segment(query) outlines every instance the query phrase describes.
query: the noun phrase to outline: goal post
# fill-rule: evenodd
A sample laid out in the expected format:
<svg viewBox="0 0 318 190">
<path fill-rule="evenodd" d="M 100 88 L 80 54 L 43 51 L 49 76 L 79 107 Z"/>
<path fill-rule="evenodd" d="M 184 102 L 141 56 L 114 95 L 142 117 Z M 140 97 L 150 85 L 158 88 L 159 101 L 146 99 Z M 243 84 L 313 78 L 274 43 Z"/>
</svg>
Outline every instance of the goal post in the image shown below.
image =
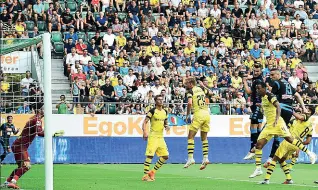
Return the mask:
<svg viewBox="0 0 318 190">
<path fill-rule="evenodd" d="M 43 72 L 44 78 L 43 84 L 44 88 L 44 128 L 45 134 L 44 138 L 45 146 L 45 190 L 52 190 L 54 189 L 53 184 L 53 144 L 52 139 L 53 141 L 52 134 L 53 136 L 52 123 L 52 101 L 51 74 L 52 70 L 51 63 L 51 39 L 50 41 L 51 36 L 50 33 L 44 33 L 42 37 L 43 45 L 43 54 L 44 74 Z"/>
</svg>

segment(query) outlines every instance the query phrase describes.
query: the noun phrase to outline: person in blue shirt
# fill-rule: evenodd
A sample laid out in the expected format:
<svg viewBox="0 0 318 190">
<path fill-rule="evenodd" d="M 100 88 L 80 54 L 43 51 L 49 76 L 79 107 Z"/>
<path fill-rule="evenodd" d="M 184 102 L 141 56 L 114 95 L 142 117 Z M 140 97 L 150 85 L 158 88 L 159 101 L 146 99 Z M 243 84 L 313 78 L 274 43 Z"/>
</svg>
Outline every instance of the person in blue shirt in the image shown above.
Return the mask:
<svg viewBox="0 0 318 190">
<path fill-rule="evenodd" d="M 198 79 L 202 77 L 203 76 L 203 72 L 202 67 L 199 67 L 199 63 L 197 62 L 196 61 L 193 67 L 192 67 L 190 71 L 192 76 L 194 76 Z"/>
<path fill-rule="evenodd" d="M 123 96 L 123 89 L 124 89 L 128 90 L 127 89 L 125 85 L 123 85 L 123 80 L 121 79 L 118 80 L 118 85 L 114 87 L 115 95 L 115 99 L 118 100 L 119 100 L 119 98 Z"/>
<path fill-rule="evenodd" d="M 202 38 L 203 34 L 205 31 L 205 29 L 201 26 L 200 21 L 201 20 L 197 20 L 196 23 L 196 25 L 193 29 L 194 33 L 200 38 Z"/>
<path fill-rule="evenodd" d="M 123 76 L 128 75 L 129 69 L 128 64 L 125 60 L 124 65 L 124 67 L 120 67 L 120 75 Z"/>
<path fill-rule="evenodd" d="M 90 73 L 89 72 L 89 71 L 93 70 L 91 71 L 96 72 L 96 68 L 93 66 L 93 62 L 92 61 L 88 61 L 88 65 L 83 66 L 83 72 L 86 74 Z"/>
<path fill-rule="evenodd" d="M 99 17 L 97 17 L 95 23 L 96 21 L 97 28 L 102 31 L 107 30 L 107 26 L 108 22 L 106 16 L 105 17 L 103 12 L 100 12 L 99 15 Z"/>
<path fill-rule="evenodd" d="M 218 80 L 218 86 L 222 88 L 226 88 L 230 87 L 231 83 L 231 78 L 228 74 L 226 70 L 224 70 L 222 75 Z"/>
<path fill-rule="evenodd" d="M 261 51 L 258 44 L 255 44 L 253 49 L 250 50 L 250 54 L 254 60 L 258 59 L 260 56 Z"/>
<path fill-rule="evenodd" d="M 280 49 L 280 44 L 279 46 L 277 43 L 276 48 L 273 52 L 275 56 L 276 59 L 281 59 L 282 56 L 284 52 L 281 50 Z"/>
<path fill-rule="evenodd" d="M 211 64 L 211 61 L 209 60 L 206 62 L 207 64 L 208 65 L 203 68 L 203 75 L 206 76 L 210 76 L 210 73 L 214 73 L 215 69 Z"/>
<path fill-rule="evenodd" d="M 71 26 L 69 32 L 70 33 L 66 33 L 64 39 L 65 41 L 69 39 L 72 39 L 72 43 L 75 44 L 76 44 L 78 40 L 78 36 L 77 33 L 74 32 L 74 26 Z"/>
<path fill-rule="evenodd" d="M 162 46 L 164 42 L 162 35 L 162 34 L 159 30 L 157 34 L 157 35 L 152 37 L 152 40 L 154 40 L 157 47 L 158 46 Z"/>
<path fill-rule="evenodd" d="M 131 30 L 134 31 L 140 26 L 140 21 L 138 17 L 138 16 L 132 14 L 134 13 L 130 12 L 127 14 L 129 15 L 128 18 L 129 25 Z"/>
</svg>

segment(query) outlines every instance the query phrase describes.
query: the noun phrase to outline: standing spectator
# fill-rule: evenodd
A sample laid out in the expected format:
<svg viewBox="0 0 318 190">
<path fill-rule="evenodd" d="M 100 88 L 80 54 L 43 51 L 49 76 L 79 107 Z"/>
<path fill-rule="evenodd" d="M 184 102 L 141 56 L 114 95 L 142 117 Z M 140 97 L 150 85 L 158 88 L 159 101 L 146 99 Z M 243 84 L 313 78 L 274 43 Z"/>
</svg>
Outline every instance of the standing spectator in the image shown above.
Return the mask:
<svg viewBox="0 0 318 190">
<path fill-rule="evenodd" d="M 110 81 L 111 80 L 107 79 L 106 80 L 105 86 L 104 84 L 101 88 L 101 95 L 103 96 L 104 100 L 104 102 L 112 102 L 114 101 L 114 97 L 115 93 L 114 88 L 110 83 Z"/>
<path fill-rule="evenodd" d="M 58 114 L 67 114 L 69 109 L 71 108 L 71 106 L 65 99 L 65 95 L 61 95 L 60 97 L 60 101 L 56 106 L 56 107 L 58 110 Z"/>
<path fill-rule="evenodd" d="M 20 83 L 22 91 L 22 96 L 28 96 L 29 94 L 29 87 L 32 82 L 33 84 L 33 79 L 31 77 L 31 73 L 30 71 L 26 71 L 26 77 L 22 79 Z"/>
</svg>

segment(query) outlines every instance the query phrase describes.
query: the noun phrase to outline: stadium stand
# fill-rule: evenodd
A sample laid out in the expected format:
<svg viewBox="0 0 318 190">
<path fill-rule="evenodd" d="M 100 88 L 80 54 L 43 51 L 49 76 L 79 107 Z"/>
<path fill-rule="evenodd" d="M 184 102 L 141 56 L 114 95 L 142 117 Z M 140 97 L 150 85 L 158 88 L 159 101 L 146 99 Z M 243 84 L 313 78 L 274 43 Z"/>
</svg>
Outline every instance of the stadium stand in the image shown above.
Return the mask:
<svg viewBox="0 0 318 190">
<path fill-rule="evenodd" d="M 184 114 L 185 92 L 183 81 L 188 77 L 193 76 L 202 81 L 214 92 L 209 98 L 211 114 L 248 114 L 250 101 L 243 88 L 242 77 L 250 72 L 254 64 L 261 64 L 263 68 L 263 78 L 268 77 L 270 69 L 276 67 L 281 69 L 283 76 L 301 93 L 308 104 L 317 104 L 317 66 L 312 62 L 317 62 L 318 38 L 317 20 L 318 16 L 318 5 L 316 1 L 280 0 L 265 1 L 249 0 L 205 0 L 201 1 L 161 0 L 135 0 L 129 1 L 98 0 L 22 1 L 12 0 L 0 3 L 1 30 L 14 29 L 13 33 L 1 32 L 3 38 L 32 38 L 48 30 L 52 35 L 52 52 L 56 58 L 63 58 L 64 66 L 63 70 L 61 61 L 54 61 L 52 73 L 61 72 L 53 81 L 58 84 L 60 79 L 63 87 L 61 94 L 53 94 L 57 113 L 83 113 L 92 110 L 97 113 L 122 114 L 143 114 L 152 106 L 154 95 L 163 94 L 171 112 Z M 65 95 L 66 102 L 60 103 L 60 95 Z M 39 45 L 39 55 L 42 56 L 41 46 Z M 65 81 L 61 74 L 68 78 L 69 82 Z M 1 86 L 1 92 L 5 93 L 5 87 Z M 70 86 L 71 91 L 65 90 L 66 86 Z"/>
</svg>

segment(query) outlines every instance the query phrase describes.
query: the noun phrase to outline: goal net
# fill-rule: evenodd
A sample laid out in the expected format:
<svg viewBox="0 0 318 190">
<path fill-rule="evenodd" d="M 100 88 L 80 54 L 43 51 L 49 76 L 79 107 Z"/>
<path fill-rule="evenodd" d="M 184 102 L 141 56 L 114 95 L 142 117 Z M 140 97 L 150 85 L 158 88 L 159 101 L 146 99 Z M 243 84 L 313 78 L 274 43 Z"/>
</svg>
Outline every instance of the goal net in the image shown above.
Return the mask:
<svg viewBox="0 0 318 190">
<path fill-rule="evenodd" d="M 49 71 L 51 66 L 50 37 L 49 33 L 30 39 L 0 38 L 0 68 L 1 66 L 0 81 L 1 90 L 0 97 L 0 112 L 1 116 L 0 125 L 0 159 L 1 163 L 0 174 L 0 189 L 13 188 L 19 187 L 22 189 L 30 189 L 36 185 L 37 189 L 53 189 L 53 180 L 52 135 L 46 135 L 49 137 L 41 138 L 44 134 L 44 112 L 49 118 L 51 114 L 52 106 L 48 104 L 46 109 L 43 105 L 45 101 L 50 101 L 50 98 L 44 99 L 44 94 L 50 95 L 50 91 L 45 88 L 51 89 L 51 83 L 44 83 L 51 80 L 51 76 Z M 40 60 L 38 53 L 40 48 L 44 48 L 44 58 Z M 32 164 L 39 165 L 32 171 L 31 168 Z M 46 123 L 46 130 L 51 134 L 50 129 Z M 31 171 L 37 173 L 36 177 L 28 172 Z M 50 121 L 45 120 L 47 124 Z"/>
</svg>

